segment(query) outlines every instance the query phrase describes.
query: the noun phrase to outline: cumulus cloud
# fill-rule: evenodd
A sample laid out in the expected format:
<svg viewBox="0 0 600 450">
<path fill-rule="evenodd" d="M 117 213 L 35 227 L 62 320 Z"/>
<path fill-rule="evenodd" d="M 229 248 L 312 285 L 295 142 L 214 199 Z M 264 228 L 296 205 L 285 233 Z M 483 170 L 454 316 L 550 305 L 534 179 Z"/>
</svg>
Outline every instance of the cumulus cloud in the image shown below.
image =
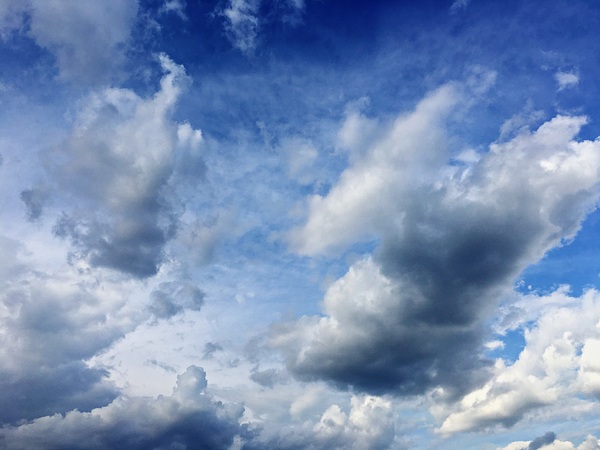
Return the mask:
<svg viewBox="0 0 600 450">
<path fill-rule="evenodd" d="M 87 412 L 74 411 L 39 418 L 23 425 L 0 428 L 0 444 L 7 449 L 51 449 L 55 448 L 72 449 L 80 448 L 95 449 L 199 448 L 218 449 L 229 449 L 235 436 L 242 432 L 239 422 L 244 409 L 241 405 L 227 404 L 214 400 L 206 391 L 207 384 L 206 375 L 202 368 L 191 366 L 177 378 L 177 384 L 171 396 L 160 396 L 156 398 L 134 397 L 119 397 L 107 406 Z"/>
<path fill-rule="evenodd" d="M 308 317 L 275 327 L 272 344 L 283 352 L 289 369 L 302 379 L 321 379 L 371 392 L 420 393 L 440 385 L 448 397 L 481 380 L 479 370 L 485 362 L 480 359 L 484 323 L 501 298 L 511 291 L 514 278 L 527 266 L 537 261 L 551 248 L 574 236 L 588 211 L 596 206 L 600 171 L 600 141 L 578 141 L 574 138 L 588 119 L 581 117 L 557 116 L 534 131 L 524 130 L 508 142 L 495 142 L 477 158 L 456 161 L 449 152 L 446 123 L 469 97 L 457 84 L 449 84 L 429 94 L 411 113 L 403 114 L 390 125 L 385 133 L 345 170 L 327 195 L 310 197 L 307 223 L 291 232 L 290 243 L 300 254 L 313 255 L 365 241 L 380 242 L 374 257 L 363 258 L 327 290 L 323 303 L 324 317 Z"/>
<path fill-rule="evenodd" d="M 171 118 L 172 109 L 186 83 L 185 70 L 163 55 L 160 60 L 163 69 L 166 73 L 161 81 L 161 89 L 151 98 L 143 99 L 128 89 L 106 89 L 91 95 L 83 104 L 71 136 L 46 159 L 49 171 L 57 186 L 55 195 L 63 213 L 55 225 L 56 235 L 70 239 L 78 250 L 95 266 L 112 268 L 139 277 L 146 277 L 156 273 L 163 258 L 163 247 L 175 234 L 177 223 L 174 210 L 175 178 L 182 179 L 189 175 L 201 178 L 204 168 L 198 150 L 202 135 L 186 123 L 178 125 Z"/>
<path fill-rule="evenodd" d="M 587 291 L 581 298 L 572 298 L 562 289 L 544 297 L 527 296 L 522 303 L 526 304 L 539 303 L 546 306 L 537 320 L 525 330 L 525 346 L 515 363 L 509 364 L 500 359 L 496 361 L 494 375 L 487 383 L 467 394 L 451 412 L 440 411 L 447 416 L 439 429 L 443 433 L 479 430 L 499 425 L 510 426 L 537 408 L 549 405 L 560 407 L 562 399 L 575 395 L 581 398 L 597 398 L 600 394 L 600 367 L 598 355 L 600 332 L 600 293 L 594 290 Z"/>
<path fill-rule="evenodd" d="M 115 71 L 123 62 L 124 52 L 130 37 L 131 28 L 137 14 L 138 2 L 134 0 L 109 0 L 101 2 L 64 2 L 60 0 L 25 0 L 12 3 L 0 2 L 0 33 L 6 34 L 10 30 L 22 30 L 25 15 L 29 16 L 27 33 L 42 47 L 48 49 L 56 58 L 61 78 L 68 80 L 86 83 L 94 83 L 105 82 L 111 79 Z"/>
<path fill-rule="evenodd" d="M 390 448 L 393 441 L 395 432 L 391 402 L 380 397 L 368 396 L 353 396 L 351 400 L 350 411 L 346 412 L 336 404 L 329 406 L 317 423 L 305 423 L 296 429 L 285 429 L 273 436 L 258 436 L 246 442 L 243 448 L 248 450 L 265 448 L 274 449 L 312 449 L 316 450 L 335 449 L 371 450 Z"/>
<path fill-rule="evenodd" d="M 115 282 L 99 273 L 93 277 L 76 267 L 60 266 L 51 272 L 40 270 L 30 259 L 29 250 L 16 241 L 1 236 L 0 290 L 0 421 L 6 423 L 74 409 L 86 410 L 108 403 L 116 394 L 114 389 L 106 380 L 105 370 L 88 366 L 83 362 L 133 328 L 140 318 L 138 313 L 127 306 L 127 282 Z"/>
</svg>

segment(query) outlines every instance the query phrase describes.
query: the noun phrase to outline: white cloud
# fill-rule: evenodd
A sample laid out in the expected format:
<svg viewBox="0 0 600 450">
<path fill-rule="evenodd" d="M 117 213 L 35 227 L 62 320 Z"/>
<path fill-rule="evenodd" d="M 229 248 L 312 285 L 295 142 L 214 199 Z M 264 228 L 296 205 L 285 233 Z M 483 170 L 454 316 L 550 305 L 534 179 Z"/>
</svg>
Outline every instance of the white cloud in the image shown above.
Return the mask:
<svg viewBox="0 0 600 450">
<path fill-rule="evenodd" d="M 452 85 L 447 85 L 430 94 L 419 103 L 413 113 L 400 116 L 370 150 L 367 155 L 343 172 L 338 182 L 325 197 L 316 194 L 310 200 L 308 221 L 304 226 L 293 231 L 291 235 L 292 245 L 302 254 L 312 255 L 353 242 L 376 229 L 383 227 L 396 220 L 403 200 L 400 192 L 409 190 L 411 186 L 435 176 L 441 167 L 441 161 L 445 153 L 442 123 L 458 101 L 458 94 Z M 371 122 L 361 121 L 352 125 L 346 122 L 341 132 L 349 144 L 354 143 L 348 128 L 366 124 L 368 132 L 371 128 Z"/>
<path fill-rule="evenodd" d="M 579 75 L 575 72 L 564 72 L 560 71 L 555 74 L 555 79 L 558 85 L 558 90 L 559 92 L 569 88 L 572 88 L 578 85 L 579 81 Z"/>
<path fill-rule="evenodd" d="M 222 13 L 226 20 L 225 28 L 228 33 L 228 37 L 234 46 L 243 52 L 248 53 L 253 51 L 257 45 L 256 41 L 260 27 L 258 13 L 261 0 L 230 0 L 229 6 L 224 9 Z"/>
<path fill-rule="evenodd" d="M 516 361 L 508 366 L 503 360 L 496 360 L 493 378 L 483 386 L 471 392 L 462 399 L 455 410 L 446 417 L 439 431 L 445 433 L 474 430 L 502 425 L 509 426 L 517 422 L 526 414 L 548 404 L 560 408 L 561 400 L 576 395 L 589 395 L 597 397 L 600 393 L 600 365 L 596 354 L 600 344 L 600 294 L 593 290 L 587 292 L 580 298 L 571 298 L 564 290 L 553 293 L 549 297 L 562 297 L 560 304 L 553 298 L 551 304 L 547 297 L 527 296 L 527 303 L 540 303 L 546 307 L 532 326 L 525 331 L 526 344 Z"/>
<path fill-rule="evenodd" d="M 122 64 L 124 56 L 123 50 L 128 44 L 133 23 L 137 14 L 138 4 L 136 0 L 109 0 L 101 2 L 66 2 L 59 0 L 23 0 L 18 6 L 5 2 L 0 2 L 0 33 L 5 34 L 12 29 L 22 29 L 22 20 L 24 13 L 30 17 L 28 33 L 40 46 L 49 50 L 56 57 L 61 77 L 66 80 L 85 83 L 102 83 L 111 79 Z"/>
</svg>

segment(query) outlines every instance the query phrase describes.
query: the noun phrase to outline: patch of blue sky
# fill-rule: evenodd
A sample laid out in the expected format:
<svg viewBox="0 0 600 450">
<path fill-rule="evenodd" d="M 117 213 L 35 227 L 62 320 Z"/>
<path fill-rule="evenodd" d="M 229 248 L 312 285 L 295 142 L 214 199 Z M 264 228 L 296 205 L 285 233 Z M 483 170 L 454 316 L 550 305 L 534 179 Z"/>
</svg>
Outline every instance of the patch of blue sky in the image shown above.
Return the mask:
<svg viewBox="0 0 600 450">
<path fill-rule="evenodd" d="M 570 285 L 572 296 L 579 296 L 586 289 L 600 286 L 600 242 L 597 237 L 600 232 L 600 211 L 596 210 L 589 215 L 582 225 L 581 229 L 571 242 L 565 242 L 563 246 L 552 249 L 540 262 L 526 269 L 521 277 L 522 282 L 518 284 L 519 291 L 523 293 L 539 292 L 541 294 L 552 292 L 562 285 Z"/>
</svg>

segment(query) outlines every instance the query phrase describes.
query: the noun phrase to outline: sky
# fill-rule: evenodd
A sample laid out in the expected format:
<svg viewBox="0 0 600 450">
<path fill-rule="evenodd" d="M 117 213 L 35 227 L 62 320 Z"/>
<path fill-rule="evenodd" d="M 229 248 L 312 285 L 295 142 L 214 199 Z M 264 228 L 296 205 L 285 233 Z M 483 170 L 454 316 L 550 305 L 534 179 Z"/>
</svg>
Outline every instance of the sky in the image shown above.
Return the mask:
<svg viewBox="0 0 600 450">
<path fill-rule="evenodd" d="M 293 450 L 368 449 L 600 450 L 600 83 L 600 7 L 587 0 L 427 0 L 421 1 L 239 0 L 0 0 L 0 447 L 8 449 L 164 449 Z"/>
</svg>

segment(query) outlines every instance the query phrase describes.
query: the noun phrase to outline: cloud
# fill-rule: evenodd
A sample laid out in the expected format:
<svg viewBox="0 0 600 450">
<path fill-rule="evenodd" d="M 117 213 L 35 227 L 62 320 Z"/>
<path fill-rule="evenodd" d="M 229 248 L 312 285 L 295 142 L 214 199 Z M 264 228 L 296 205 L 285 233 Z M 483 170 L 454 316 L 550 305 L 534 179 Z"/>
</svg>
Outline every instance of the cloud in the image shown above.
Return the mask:
<svg viewBox="0 0 600 450">
<path fill-rule="evenodd" d="M 556 439 L 556 434 L 553 432 L 548 432 L 541 436 L 536 438 L 528 445 L 527 450 L 538 450 L 543 447 L 553 443 Z"/>
<path fill-rule="evenodd" d="M 448 84 L 427 95 L 412 112 L 399 116 L 359 158 L 352 162 L 326 196 L 311 196 L 306 224 L 291 231 L 290 243 L 302 255 L 326 253 L 360 242 L 379 242 L 375 257 L 366 257 L 352 265 L 346 274 L 327 290 L 323 303 L 324 317 L 306 316 L 293 323 L 280 324 L 274 328 L 272 344 L 283 352 L 288 368 L 301 379 L 320 379 L 374 393 L 418 394 L 440 385 L 448 398 L 483 379 L 485 362 L 480 358 L 485 322 L 502 297 L 511 291 L 515 277 L 529 265 L 539 260 L 548 250 L 573 237 L 587 213 L 598 201 L 598 178 L 600 174 L 600 141 L 575 141 L 575 137 L 588 119 L 582 117 L 557 116 L 532 132 L 524 130 L 510 141 L 492 143 L 487 151 L 468 161 L 453 161 L 446 129 L 450 117 L 459 119 L 470 96 L 457 84 Z"/>
<path fill-rule="evenodd" d="M 470 0 L 454 0 L 449 10 L 453 13 L 466 9 L 470 2 Z"/>
<path fill-rule="evenodd" d="M 152 98 L 142 99 L 130 90 L 110 88 L 94 93 L 85 100 L 78 114 L 76 126 L 69 138 L 46 158 L 49 173 L 56 185 L 55 193 L 57 206 L 64 209 L 55 226 L 55 234 L 70 240 L 81 253 L 94 267 L 109 267 L 141 278 L 155 275 L 163 259 L 164 245 L 175 235 L 176 227 L 177 183 L 187 177 L 203 178 L 204 166 L 198 152 L 202 134 L 186 123 L 178 125 L 171 120 L 172 109 L 187 81 L 184 70 L 164 55 L 159 59 L 165 74 L 161 81 L 161 89 Z"/>
<path fill-rule="evenodd" d="M 165 0 L 159 11 L 159 12 L 164 13 L 173 13 L 179 16 L 183 20 L 189 20 L 185 12 L 186 8 L 186 0 Z"/>
<path fill-rule="evenodd" d="M 575 395 L 589 400 L 600 396 L 600 363 L 597 352 L 600 341 L 600 329 L 598 319 L 600 315 L 600 294 L 594 290 L 587 291 L 581 298 L 569 297 L 565 290 L 559 290 L 546 297 L 527 296 L 522 302 L 535 308 L 535 304 L 546 305 L 532 325 L 525 330 L 525 346 L 516 361 L 509 365 L 501 359 L 496 361 L 494 376 L 487 383 L 464 396 L 453 411 L 441 411 L 447 416 L 440 427 L 442 433 L 479 430 L 499 425 L 510 426 L 522 419 L 525 415 L 541 407 L 553 405 L 561 409 L 561 400 Z M 572 415 L 573 410 L 565 406 Z"/>
<path fill-rule="evenodd" d="M 225 19 L 225 28 L 228 37 L 233 46 L 245 53 L 253 51 L 256 46 L 256 41 L 259 29 L 259 22 L 258 11 L 260 6 L 261 0 L 230 0 L 229 6 L 221 12 Z"/>
<path fill-rule="evenodd" d="M 559 92 L 564 90 L 570 88 L 577 86 L 579 82 L 579 75 L 575 72 L 564 72 L 560 71 L 555 74 L 555 79 L 558 85 L 558 90 Z"/>
<path fill-rule="evenodd" d="M 530 442 L 522 441 L 513 442 L 507 446 L 496 449 L 499 450 L 535 450 L 539 449 L 546 450 L 595 450 L 600 449 L 600 442 L 593 436 L 588 436 L 586 440 L 577 447 L 569 441 L 558 440 L 553 432 L 549 432 L 542 436 L 537 438 Z"/>
<path fill-rule="evenodd" d="M 300 16 L 305 7 L 304 0 L 288 0 L 282 1 L 272 0 L 268 1 L 260 0 L 229 0 L 226 7 L 217 12 L 224 18 L 224 26 L 227 37 L 233 46 L 246 54 L 252 54 L 257 47 L 261 28 L 266 21 L 272 20 L 271 15 L 279 18 L 284 22 L 293 25 L 297 24 L 300 20 Z M 263 8 L 274 8 L 277 9 L 269 14 L 263 14 Z"/>
<path fill-rule="evenodd" d="M 4 448 L 13 450 L 35 448 L 41 449 L 68 448 L 106 449 L 191 448 L 229 449 L 235 436 L 242 432 L 239 422 L 243 412 L 243 406 L 216 401 L 206 392 L 207 382 L 204 369 L 191 365 L 185 372 L 177 377 L 177 384 L 171 396 L 161 396 L 157 398 L 137 397 L 119 397 L 107 406 L 87 412 L 74 411 L 39 418 L 23 425 L 0 428 L 0 444 Z"/>
<path fill-rule="evenodd" d="M 6 423 L 74 409 L 86 410 L 108 403 L 116 394 L 114 387 L 105 380 L 107 374 L 103 369 L 90 367 L 84 361 L 109 345 L 134 327 L 143 317 L 127 305 L 126 282 L 112 280 L 99 272 L 92 276 L 81 267 L 60 266 L 47 273 L 37 265 L 28 248 L 11 239 L 0 237 L 0 293 L 0 421 Z"/>
<path fill-rule="evenodd" d="M 280 431 L 273 436 L 258 436 L 246 442 L 243 448 L 249 450 L 266 448 L 278 450 L 283 449 L 304 449 L 308 448 L 317 450 L 336 449 L 372 450 L 389 448 L 393 441 L 395 432 L 391 402 L 378 397 L 370 396 L 352 396 L 350 410 L 347 414 L 336 404 L 329 406 L 317 423 L 305 423 L 300 427 L 292 427 Z"/>
<path fill-rule="evenodd" d="M 29 19 L 27 33 L 40 46 L 50 51 L 56 58 L 61 79 L 87 84 L 104 83 L 114 78 L 114 74 L 124 61 L 124 50 L 129 42 L 131 30 L 138 11 L 138 2 L 134 0 L 109 0 L 102 2 L 64 2 L 60 0 L 23 0 L 18 6 L 0 3 L 0 33 L 4 35 L 10 30 L 24 30 L 23 20 L 26 15 Z"/>
<path fill-rule="evenodd" d="M 205 294 L 196 286 L 186 282 L 178 281 L 162 282 L 158 288 L 151 293 L 151 302 L 149 306 L 149 311 L 157 318 L 169 318 L 186 310 L 199 311 L 204 302 Z"/>
<path fill-rule="evenodd" d="M 47 190 L 41 187 L 37 187 L 34 189 L 29 189 L 21 191 L 20 197 L 26 207 L 27 217 L 28 221 L 34 221 L 40 218 L 42 214 L 44 207 L 48 199 L 48 194 Z"/>
</svg>

